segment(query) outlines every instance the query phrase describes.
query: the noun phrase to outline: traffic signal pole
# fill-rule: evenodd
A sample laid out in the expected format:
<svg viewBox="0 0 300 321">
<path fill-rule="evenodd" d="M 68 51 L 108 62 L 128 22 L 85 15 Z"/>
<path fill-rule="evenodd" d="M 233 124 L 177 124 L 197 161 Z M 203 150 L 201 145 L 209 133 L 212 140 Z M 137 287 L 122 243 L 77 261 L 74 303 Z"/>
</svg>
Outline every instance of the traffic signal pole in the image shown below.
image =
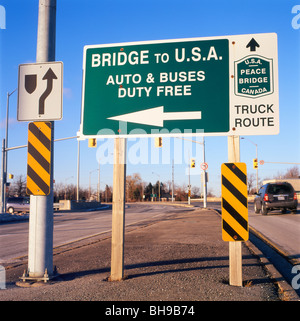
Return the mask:
<svg viewBox="0 0 300 321">
<path fill-rule="evenodd" d="M 51 151 L 50 194 L 45 196 L 30 196 L 29 238 L 28 259 L 28 269 L 21 278 L 23 281 L 30 280 L 42 280 L 46 282 L 54 275 L 53 268 L 53 152 L 54 130 L 54 120 L 51 123 Z M 39 0 L 38 30 L 36 58 L 36 63 L 55 61 L 55 45 L 56 23 L 56 0 Z"/>
<path fill-rule="evenodd" d="M 259 190 L 258 185 L 258 164 L 257 162 L 256 175 L 256 192 L 257 194 Z M 256 146 L 256 157 L 258 163 L 258 151 L 257 144 L 255 144 Z"/>
</svg>

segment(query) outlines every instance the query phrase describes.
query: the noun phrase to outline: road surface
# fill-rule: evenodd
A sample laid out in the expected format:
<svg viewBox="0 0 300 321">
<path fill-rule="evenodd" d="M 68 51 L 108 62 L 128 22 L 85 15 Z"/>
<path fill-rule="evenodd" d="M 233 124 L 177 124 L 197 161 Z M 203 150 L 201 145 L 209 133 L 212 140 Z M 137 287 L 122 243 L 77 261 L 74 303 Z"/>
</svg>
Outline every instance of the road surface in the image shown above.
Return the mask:
<svg viewBox="0 0 300 321">
<path fill-rule="evenodd" d="M 255 214 L 253 210 L 253 204 L 249 203 L 249 224 L 262 234 L 268 238 L 282 250 L 294 257 L 300 259 L 300 213 L 299 208 L 296 214 L 282 214 L 278 211 L 272 212 L 265 216 L 259 214 Z M 100 211 L 70 212 L 61 213 L 56 212 L 54 216 L 54 247 L 83 238 L 111 231 L 111 205 L 108 208 Z M 1 242 L 0 257 L 0 264 L 18 261 L 16 258 L 27 255 L 28 251 L 28 221 L 1 224 L 0 244 Z M 126 207 L 126 216 L 125 223 L 127 227 L 131 224 L 156 219 L 175 211 L 188 211 L 192 209 L 188 208 L 165 205 L 151 205 L 132 204 Z M 221 203 L 208 203 L 208 208 L 221 209 Z M 203 204 L 194 202 L 193 205 L 203 207 Z"/>
<path fill-rule="evenodd" d="M 268 212 L 268 215 L 255 214 L 254 210 L 253 203 L 249 202 L 248 207 L 249 212 L 248 213 L 249 225 L 260 233 L 268 238 L 276 247 L 285 252 L 289 255 L 300 260 L 300 207 L 298 204 L 298 209 L 296 214 L 292 214 L 289 210 L 286 214 L 282 214 L 280 210 Z M 221 202 L 212 202 L 207 204 L 207 207 L 216 209 L 221 212 Z M 192 204 L 196 206 L 203 207 L 202 202 L 192 202 Z"/>
<path fill-rule="evenodd" d="M 73 212 L 54 212 L 54 247 L 83 238 L 111 231 L 112 215 L 111 204 L 104 209 L 95 211 Z M 0 264 L 17 262 L 19 257 L 24 256 L 28 254 L 28 237 L 29 221 L 17 221 L 17 222 L 1 224 L 0 242 L 1 246 L 0 251 Z M 125 223 L 126 227 L 138 222 L 144 222 L 162 217 L 177 211 L 190 211 L 190 208 L 168 206 L 154 205 L 138 205 L 135 204 L 126 206 Z"/>
</svg>

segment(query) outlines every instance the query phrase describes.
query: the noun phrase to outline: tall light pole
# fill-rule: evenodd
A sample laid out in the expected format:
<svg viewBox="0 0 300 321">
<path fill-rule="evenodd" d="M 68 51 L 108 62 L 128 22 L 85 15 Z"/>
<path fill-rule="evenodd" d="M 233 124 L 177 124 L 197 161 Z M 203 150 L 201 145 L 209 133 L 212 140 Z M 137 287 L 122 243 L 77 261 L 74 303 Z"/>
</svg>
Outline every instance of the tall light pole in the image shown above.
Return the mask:
<svg viewBox="0 0 300 321">
<path fill-rule="evenodd" d="M 77 179 L 76 196 L 76 200 L 78 203 L 79 199 L 79 191 L 80 175 L 80 141 L 78 138 L 77 147 Z"/>
<path fill-rule="evenodd" d="M 207 206 L 207 179 L 206 170 L 203 170 L 203 207 L 206 208 Z M 176 137 L 176 138 L 188 141 L 202 145 L 203 145 L 203 163 L 205 163 L 205 144 L 204 135 L 203 137 L 203 142 L 201 142 L 184 138 L 178 137 Z"/>
<path fill-rule="evenodd" d="M 174 159 L 172 159 L 172 203 L 174 200 Z"/>
<path fill-rule="evenodd" d="M 258 148 L 257 144 L 252 141 L 249 139 L 245 137 L 241 137 L 241 139 L 245 139 L 247 140 L 254 145 L 255 145 L 256 149 L 256 157 L 258 163 Z M 256 172 L 256 191 L 258 194 L 258 167 L 257 165 Z"/>
<path fill-rule="evenodd" d="M 97 192 L 97 200 L 99 203 L 101 198 L 100 195 L 100 161 L 99 161 L 98 176 Z"/>
<path fill-rule="evenodd" d="M 50 194 L 45 196 L 39 195 L 30 195 L 30 202 L 29 235 L 28 258 L 28 273 L 24 273 L 23 282 L 27 279 L 43 279 L 45 282 L 55 275 L 53 267 L 53 167 L 53 159 L 54 121 L 51 121 L 51 160 L 50 183 Z M 39 63 L 55 61 L 56 15 L 56 0 L 39 0 L 38 22 L 36 62 Z"/>
<path fill-rule="evenodd" d="M 2 158 L 2 163 L 3 161 L 2 168 L 2 175 L 1 194 L 1 200 L 2 212 L 6 212 L 6 192 L 7 172 L 7 158 L 8 138 L 8 133 L 9 113 L 9 101 L 10 97 L 13 93 L 17 91 L 17 87 L 16 89 L 11 92 L 12 93 L 7 92 L 7 96 L 6 115 L 5 139 L 3 143 L 2 152 L 3 153 Z"/>
<path fill-rule="evenodd" d="M 92 173 L 99 170 L 100 172 L 100 167 L 99 165 L 99 169 L 95 169 L 89 172 L 89 201 L 91 197 L 91 173 Z M 97 192 L 98 190 L 98 185 L 97 187 Z M 98 184 L 99 186 L 99 182 L 98 180 Z M 99 175 L 98 178 L 99 180 Z"/>
<path fill-rule="evenodd" d="M 152 173 L 152 174 L 156 174 L 158 176 L 159 180 L 158 179 L 159 185 L 158 191 L 159 193 L 159 202 L 160 200 L 160 177 L 157 173 L 153 172 Z"/>
<path fill-rule="evenodd" d="M 203 207 L 206 208 L 207 206 L 207 176 L 205 168 L 203 171 Z M 203 135 L 203 143 L 202 141 L 203 147 L 203 163 L 205 163 L 205 139 Z"/>
<path fill-rule="evenodd" d="M 67 181 L 72 178 L 74 177 L 72 176 L 65 179 L 65 201 L 67 198 L 66 199 L 67 190 Z"/>
</svg>

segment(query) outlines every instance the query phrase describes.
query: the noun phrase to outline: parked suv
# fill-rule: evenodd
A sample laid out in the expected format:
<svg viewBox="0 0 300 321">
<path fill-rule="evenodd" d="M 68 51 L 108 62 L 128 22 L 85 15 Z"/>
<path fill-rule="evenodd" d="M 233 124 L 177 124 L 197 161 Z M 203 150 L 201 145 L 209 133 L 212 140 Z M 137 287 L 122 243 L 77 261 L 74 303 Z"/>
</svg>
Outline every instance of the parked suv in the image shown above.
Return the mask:
<svg viewBox="0 0 300 321">
<path fill-rule="evenodd" d="M 9 197 L 7 200 L 6 208 L 9 213 L 20 212 L 29 212 L 30 208 L 30 201 L 29 197 Z"/>
<path fill-rule="evenodd" d="M 262 186 L 256 196 L 254 202 L 254 209 L 255 213 L 259 213 L 261 211 L 262 214 L 265 215 L 272 210 L 281 210 L 282 213 L 286 213 L 287 209 L 291 210 L 294 214 L 297 210 L 297 204 L 298 206 L 297 196 L 291 184 L 286 182 L 278 182 L 274 183 L 268 183 Z"/>
</svg>

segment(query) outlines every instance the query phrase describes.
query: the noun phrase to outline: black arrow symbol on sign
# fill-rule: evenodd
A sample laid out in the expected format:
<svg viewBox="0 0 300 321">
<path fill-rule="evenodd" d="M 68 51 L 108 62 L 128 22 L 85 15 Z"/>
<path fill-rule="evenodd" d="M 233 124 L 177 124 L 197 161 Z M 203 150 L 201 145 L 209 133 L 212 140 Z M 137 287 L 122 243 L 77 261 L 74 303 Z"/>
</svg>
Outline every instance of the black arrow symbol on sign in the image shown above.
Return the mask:
<svg viewBox="0 0 300 321">
<path fill-rule="evenodd" d="M 250 51 L 256 51 L 256 47 L 260 47 L 260 46 L 256 41 L 253 37 L 247 45 L 246 48 L 249 48 L 250 46 Z"/>
<path fill-rule="evenodd" d="M 44 114 L 45 106 L 45 101 L 46 99 L 52 91 L 53 87 L 53 79 L 57 79 L 57 77 L 50 67 L 42 79 L 45 80 L 47 79 L 47 86 L 45 91 L 41 96 L 39 100 L 39 115 L 40 115 Z"/>
</svg>

